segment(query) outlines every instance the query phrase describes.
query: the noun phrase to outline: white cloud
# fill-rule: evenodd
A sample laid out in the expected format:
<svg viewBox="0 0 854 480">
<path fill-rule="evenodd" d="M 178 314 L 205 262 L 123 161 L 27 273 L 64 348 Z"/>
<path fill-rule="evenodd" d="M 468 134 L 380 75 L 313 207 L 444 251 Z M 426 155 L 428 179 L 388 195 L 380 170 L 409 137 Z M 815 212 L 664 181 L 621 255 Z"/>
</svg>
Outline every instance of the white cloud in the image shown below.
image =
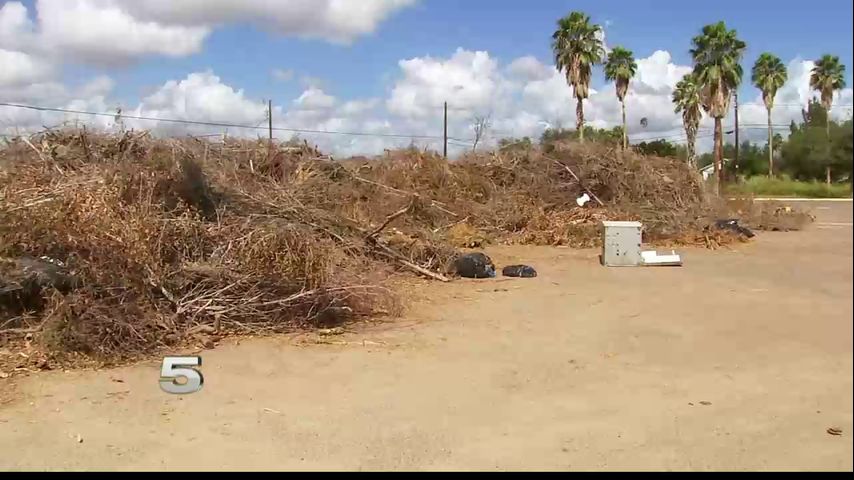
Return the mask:
<svg viewBox="0 0 854 480">
<path fill-rule="evenodd" d="M 130 0 L 116 0 L 116 2 L 142 18 L 160 21 L 167 21 L 190 25 L 217 25 L 231 23 L 252 23 L 279 34 L 309 38 L 318 38 L 335 42 L 347 43 L 360 36 L 372 33 L 380 23 L 397 11 L 414 4 L 415 0 L 245 0 L 237 2 L 232 0 L 148 0 L 144 1 Z"/>
<path fill-rule="evenodd" d="M 523 56 L 514 60 L 508 65 L 507 70 L 509 74 L 528 81 L 535 80 L 544 80 L 552 76 L 555 70 L 552 66 L 543 65 L 539 60 L 532 56 Z"/>
<path fill-rule="evenodd" d="M 266 117 L 266 104 L 262 101 L 255 101 L 247 98 L 242 90 L 237 90 L 222 83 L 220 78 L 209 71 L 189 74 L 184 80 L 166 82 L 159 90 L 144 99 L 138 107 L 132 111 L 128 111 L 128 115 L 149 117 L 208 122 L 225 122 L 241 125 L 261 125 Z M 211 129 L 205 126 L 196 126 L 188 127 L 183 124 L 129 120 L 128 125 L 140 128 L 156 128 L 167 132 L 182 131 L 191 131 L 197 133 Z"/>
<path fill-rule="evenodd" d="M 115 110 L 115 105 L 111 105 L 108 99 L 114 85 L 113 80 L 105 76 L 99 76 L 78 87 L 69 87 L 57 81 L 51 80 L 14 87 L 0 87 L 0 101 L 43 106 L 81 111 L 105 113 Z M 0 107 L 0 133 L 5 134 L 20 132 L 29 132 L 41 130 L 45 126 L 55 127 L 65 124 L 83 124 L 98 127 L 109 127 L 113 121 L 108 117 L 98 117 L 68 113 L 46 112 L 8 107 Z"/>
<path fill-rule="evenodd" d="M 686 65 L 684 66 L 673 64 L 670 52 L 659 50 L 654 52 L 651 56 L 637 60 L 637 70 L 636 77 L 632 79 L 633 91 L 640 94 L 665 94 L 669 95 L 684 75 L 691 72 L 692 68 Z"/>
<path fill-rule="evenodd" d="M 0 87 L 9 87 L 29 84 L 46 80 L 53 75 L 53 66 L 30 55 L 17 51 L 0 49 L 0 63 L 3 67 L 0 70 Z"/>
<path fill-rule="evenodd" d="M 14 1 L 6 3 L 0 7 L 0 46 L 17 49 L 25 45 L 30 42 L 33 28 L 32 22 L 28 17 L 27 9 L 22 3 Z"/>
<path fill-rule="evenodd" d="M 112 91 L 115 86 L 115 81 L 111 78 L 105 75 L 100 75 L 86 82 L 79 90 L 79 95 L 83 97 L 93 97 L 98 96 L 102 97 L 107 95 Z"/>
<path fill-rule="evenodd" d="M 818 93 L 809 88 L 809 79 L 814 62 L 796 57 L 787 64 L 788 80 L 777 92 L 772 113 L 772 122 L 775 133 L 788 134 L 788 127 L 792 121 L 799 123 L 803 121 L 802 112 L 811 98 L 818 98 Z M 740 97 L 739 118 L 741 134 L 740 141 L 749 140 L 755 142 L 763 143 L 767 141 L 767 112 L 763 102 L 761 93 L 755 88 L 751 88 L 752 95 L 745 98 Z M 834 105 L 831 109 L 831 118 L 841 122 L 851 118 L 854 93 L 850 87 L 834 93 Z M 734 126 L 734 112 L 732 109 L 724 120 L 725 130 L 731 130 Z M 705 127 L 711 128 L 711 121 L 707 120 Z M 728 136 L 727 141 L 734 141 L 733 136 Z"/>
<path fill-rule="evenodd" d="M 185 26 L 140 20 L 132 16 L 111 0 L 39 0 L 36 4 L 37 24 L 34 29 L 32 22 L 20 27 L 21 7 L 15 7 L 9 16 L 15 18 L 20 30 L 27 28 L 30 39 L 26 47 L 36 53 L 60 60 L 72 58 L 98 64 L 119 64 L 145 55 L 159 55 L 179 57 L 199 52 L 210 29 L 204 26 Z"/>
<path fill-rule="evenodd" d="M 348 43 L 360 36 L 372 33 L 379 24 L 395 12 L 413 4 L 415 0 L 244 0 L 239 2 L 231 0 L 36 0 L 33 22 L 26 7 L 20 2 L 7 2 L 0 10 L 0 47 L 46 55 L 61 60 L 75 59 L 99 65 L 112 65 L 124 63 L 149 55 L 184 57 L 201 51 L 204 42 L 213 29 L 232 24 L 251 24 L 280 35 L 322 39 L 339 43 Z"/>
<path fill-rule="evenodd" d="M 380 103 L 378 99 L 367 99 L 365 100 L 354 100 L 346 102 L 340 109 L 340 113 L 345 116 L 352 116 L 364 114 L 377 107 Z"/>
<path fill-rule="evenodd" d="M 524 86 L 522 92 L 522 105 L 528 110 L 541 117 L 545 121 L 555 125 L 559 124 L 567 126 L 575 121 L 575 107 L 576 101 L 571 89 L 567 84 L 564 75 L 555 69 L 550 77 L 540 80 L 533 80 Z"/>
<path fill-rule="evenodd" d="M 295 74 L 293 70 L 289 69 L 282 69 L 276 68 L 271 71 L 271 75 L 275 80 L 283 82 L 288 82 L 293 79 Z"/>
<path fill-rule="evenodd" d="M 493 127 L 487 145 L 504 136 L 538 136 L 548 126 L 572 127 L 575 121 L 575 99 L 562 74 L 551 65 L 528 56 L 516 59 L 503 68 L 488 52 L 459 49 L 448 58 L 420 57 L 400 60 L 398 73 L 384 102 L 379 99 L 352 99 L 342 102 L 318 86 L 309 86 L 286 106 L 274 108 L 274 123 L 278 126 L 308 130 L 365 132 L 387 134 L 395 133 L 439 137 L 442 133 L 442 102 L 449 102 L 449 133 L 452 138 L 467 139 L 471 137 L 471 120 L 476 115 L 491 114 Z M 265 118 L 264 102 L 245 97 L 244 92 L 223 84 L 211 71 L 189 75 L 185 80 L 167 82 L 154 94 L 145 99 L 135 113 L 146 116 L 250 124 L 257 124 Z M 678 116 L 672 112 L 669 96 L 681 70 L 688 68 L 673 65 L 667 52 L 659 52 L 639 61 L 640 74 L 633 83 L 628 98 L 630 132 L 642 136 L 678 132 L 682 128 Z M 303 134 L 306 138 L 338 154 L 380 153 L 383 148 L 406 146 L 413 138 L 338 136 L 318 134 Z M 585 112 L 590 126 L 609 127 L 620 123 L 620 112 L 612 84 L 591 89 L 590 99 L 585 102 Z M 414 139 L 418 144 L 440 149 L 439 139 Z M 178 125 L 160 126 L 159 131 L 173 132 L 186 127 Z M 649 126 L 643 130 L 637 123 L 642 116 L 649 119 Z M 152 124 L 143 122 L 136 126 L 151 129 Z M 288 132 L 276 132 L 280 138 L 290 136 Z M 197 133 L 211 128 L 201 128 L 188 130 Z M 246 135 L 256 135 L 258 131 L 246 131 Z"/>
<path fill-rule="evenodd" d="M 414 58 L 398 62 L 403 77 L 397 81 L 387 102 L 387 108 L 391 113 L 412 119 L 435 115 L 441 112 L 442 104 L 447 101 L 453 108 L 476 111 L 486 109 L 493 103 L 505 80 L 498 70 L 498 63 L 485 51 L 472 52 L 460 48 L 447 60 L 424 57 Z"/>
<path fill-rule="evenodd" d="M 596 36 L 602 43 L 602 45 L 606 55 L 610 53 L 611 49 L 611 48 L 608 44 L 606 38 L 606 33 L 604 29 L 599 29 L 596 35 Z"/>
<path fill-rule="evenodd" d="M 673 64 L 667 52 L 659 51 L 638 60 L 638 74 L 631 82 L 626 100 L 627 106 L 627 121 L 630 135 L 644 138 L 669 132 L 681 126 L 679 118 L 674 112 L 669 97 L 676 82 L 691 68 Z M 552 66 L 541 65 L 540 70 L 552 72 L 548 77 L 529 81 L 523 87 L 519 108 L 540 118 L 542 123 L 536 124 L 529 119 L 526 125 L 541 132 L 544 125 L 572 128 L 575 124 L 575 110 L 576 100 L 563 75 Z M 589 98 L 584 102 L 586 120 L 589 125 L 599 128 L 609 128 L 621 124 L 621 111 L 612 83 L 590 89 Z M 647 118 L 647 127 L 640 126 L 640 118 Z"/>
<path fill-rule="evenodd" d="M 307 75 L 303 75 L 300 79 L 300 83 L 303 87 L 308 88 L 313 88 L 322 89 L 326 87 L 327 82 L 323 79 L 319 77 Z"/>
<path fill-rule="evenodd" d="M 328 110 L 334 106 L 336 101 L 335 98 L 325 93 L 320 89 L 315 87 L 311 87 L 305 91 L 293 102 L 297 109 L 309 111 Z"/>
<path fill-rule="evenodd" d="M 539 136 L 546 127 L 575 127 L 575 99 L 563 75 L 549 63 L 525 56 L 502 65 L 487 52 L 458 49 L 448 57 L 419 57 L 402 60 L 385 98 L 337 98 L 330 89 L 310 84 L 300 94 L 273 107 L 273 122 L 277 128 L 315 131 L 299 133 L 301 137 L 336 155 L 379 154 L 386 148 L 403 147 L 414 141 L 418 145 L 441 150 L 442 102 L 449 101 L 449 131 L 451 138 L 471 139 L 471 122 L 474 115 L 491 114 L 493 127 L 485 142 L 487 147 L 503 137 Z M 156 91 L 137 104 L 124 105 L 125 115 L 230 123 L 263 127 L 258 129 L 228 128 L 229 135 L 248 136 L 266 135 L 266 102 L 224 82 L 209 70 L 163 83 Z M 631 82 L 627 100 L 629 134 L 633 141 L 665 137 L 677 142 L 684 138 L 680 116 L 674 113 L 670 97 L 675 84 L 690 67 L 673 63 L 669 52 L 659 51 L 638 60 L 638 76 Z M 0 99 L 102 112 L 114 112 L 117 103 L 109 100 L 114 81 L 101 76 L 73 89 L 47 78 L 38 83 L 0 88 Z M 789 80 L 778 93 L 773 123 L 787 125 L 792 120 L 800 120 L 801 108 L 813 94 L 807 85 L 812 62 L 796 59 L 789 63 Z M 596 84 L 585 103 L 585 115 L 589 125 L 607 129 L 621 123 L 620 107 L 612 84 Z M 78 118 L 73 115 L 51 115 L 0 108 L 0 121 L 7 131 L 15 127 L 40 127 Z M 765 125 L 765 111 L 758 91 L 754 97 L 744 94 L 740 111 L 744 137 L 764 142 L 765 132 L 751 125 Z M 152 129 L 161 134 L 196 134 L 223 133 L 225 127 L 197 126 L 125 119 L 125 126 Z M 710 149 L 711 119 L 703 119 L 700 148 Z M 838 104 L 852 104 L 851 88 L 838 93 Z M 851 109 L 840 106 L 833 109 L 834 118 L 847 118 Z M 381 135 L 326 135 L 323 131 L 372 133 Z M 287 140 L 294 132 L 277 129 L 275 136 Z M 113 118 L 97 118 L 96 124 L 109 127 Z M 724 120 L 725 130 L 732 129 L 732 116 Z M 463 151 L 466 146 L 451 145 L 451 153 Z M 647 118 L 647 127 L 640 126 L 640 118 Z"/>
</svg>

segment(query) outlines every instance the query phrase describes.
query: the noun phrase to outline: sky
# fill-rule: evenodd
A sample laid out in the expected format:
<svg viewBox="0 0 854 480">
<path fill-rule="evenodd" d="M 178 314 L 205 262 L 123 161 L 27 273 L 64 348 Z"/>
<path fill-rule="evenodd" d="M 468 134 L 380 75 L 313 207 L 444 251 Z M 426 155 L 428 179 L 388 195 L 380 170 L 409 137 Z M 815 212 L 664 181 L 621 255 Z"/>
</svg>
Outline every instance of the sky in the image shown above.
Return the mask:
<svg viewBox="0 0 854 480">
<path fill-rule="evenodd" d="M 742 62 L 746 73 L 739 92 L 742 135 L 761 142 L 765 135 L 766 113 L 757 90 L 749 84 L 750 67 L 761 52 L 773 52 L 788 66 L 789 80 L 777 94 L 773 128 L 782 133 L 812 95 L 807 83 L 813 60 L 825 53 L 835 54 L 846 66 L 846 88 L 838 93 L 832 115 L 841 120 L 852 115 L 852 2 L 837 0 L 809 3 L 794 0 L 690 2 L 661 1 L 355 0 L 30 0 L 2 2 L 0 11 L 0 102 L 112 114 L 120 107 L 126 116 L 265 126 L 267 100 L 272 100 L 276 138 L 288 139 L 299 129 L 303 137 L 338 155 L 373 154 L 412 143 L 439 149 L 442 130 L 442 102 L 448 102 L 452 154 L 470 148 L 473 118 L 487 116 L 492 122 L 484 143 L 487 147 L 503 137 L 539 136 L 546 127 L 574 127 L 575 100 L 564 76 L 554 68 L 549 40 L 557 19 L 575 9 L 586 13 L 602 27 L 607 48 L 620 45 L 633 51 L 640 67 L 626 98 L 631 141 L 661 138 L 684 142 L 681 121 L 669 102 L 673 86 L 690 69 L 689 42 L 703 25 L 723 19 L 749 45 Z M 26 132 L 67 122 L 84 123 L 108 129 L 119 128 L 113 117 L 36 111 L 0 106 L 0 133 Z M 587 121 L 598 128 L 619 125 L 620 109 L 613 88 L 596 68 L 590 98 L 584 102 Z M 144 128 L 163 134 L 267 135 L 263 130 L 191 125 L 124 118 L 121 127 Z M 705 118 L 700 135 L 700 150 L 710 147 L 710 120 Z M 346 132 L 366 135 L 340 135 L 315 132 Z"/>
</svg>

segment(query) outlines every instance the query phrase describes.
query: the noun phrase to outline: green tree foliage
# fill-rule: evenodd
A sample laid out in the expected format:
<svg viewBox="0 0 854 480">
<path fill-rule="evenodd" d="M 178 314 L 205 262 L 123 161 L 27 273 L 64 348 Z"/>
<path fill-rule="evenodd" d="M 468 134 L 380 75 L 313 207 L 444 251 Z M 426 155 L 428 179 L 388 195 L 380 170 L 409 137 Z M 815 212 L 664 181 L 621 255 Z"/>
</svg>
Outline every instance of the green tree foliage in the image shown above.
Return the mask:
<svg viewBox="0 0 854 480">
<path fill-rule="evenodd" d="M 772 111 L 777 90 L 783 86 L 787 79 L 787 72 L 785 67 L 779 58 L 772 54 L 767 52 L 761 54 L 754 65 L 752 72 L 752 82 L 762 93 L 763 101 L 766 107 L 767 112 L 768 134 L 768 142 L 772 148 L 768 148 L 768 174 L 773 176 L 774 166 L 773 142 Z"/>
<path fill-rule="evenodd" d="M 716 187 L 719 192 L 722 179 L 719 170 L 722 160 L 723 135 L 722 120 L 728 112 L 733 91 L 737 89 L 742 80 L 743 72 L 740 62 L 747 44 L 738 38 L 735 30 L 729 30 L 723 21 L 703 27 L 699 35 L 692 39 L 693 47 L 690 51 L 694 66 L 693 73 L 701 87 L 704 109 L 714 118 L 715 158 L 715 167 L 718 181 Z"/>
<path fill-rule="evenodd" d="M 854 125 L 850 119 L 842 123 L 832 122 L 826 123 L 827 113 L 819 102 L 813 101 L 805 115 L 805 122 L 791 129 L 789 137 L 781 146 L 781 169 L 793 178 L 803 180 L 826 179 L 827 174 L 831 171 L 831 181 L 851 180 L 854 133 Z"/>
<path fill-rule="evenodd" d="M 851 120 L 840 123 L 831 121 L 829 142 L 826 126 L 827 112 L 818 100 L 812 100 L 803 113 L 803 123 L 792 122 L 788 138 L 784 139 L 779 133 L 772 137 L 772 141 L 778 173 L 790 178 L 803 181 L 826 180 L 827 167 L 830 167 L 834 181 L 850 181 L 852 172 L 852 158 L 854 154 L 854 125 Z M 723 148 L 723 157 L 731 161 L 725 164 L 726 172 L 742 177 L 748 177 L 767 174 L 769 149 L 767 144 L 755 144 L 745 141 L 739 146 L 739 163 L 734 163 L 735 155 L 734 145 L 726 144 Z M 714 154 L 706 153 L 698 156 L 698 163 L 700 167 L 711 165 Z"/>
<path fill-rule="evenodd" d="M 803 125 L 810 127 L 824 127 L 827 125 L 828 117 L 828 112 L 826 109 L 818 100 L 811 99 L 806 109 L 802 111 Z M 793 121 L 790 131 L 792 131 L 798 127 Z"/>
<path fill-rule="evenodd" d="M 533 147 L 533 143 L 530 137 L 526 137 L 520 138 L 508 138 L 500 139 L 498 144 L 499 150 L 505 152 L 509 151 L 524 150 L 528 150 Z"/>
<path fill-rule="evenodd" d="M 747 177 L 768 174 L 768 150 L 767 145 L 754 144 L 747 140 L 740 144 L 738 162 L 735 162 L 735 148 L 733 144 L 726 144 L 724 148 L 724 157 L 732 160 L 726 166 L 726 170 L 729 174 L 741 177 Z"/>
<path fill-rule="evenodd" d="M 679 151 L 676 144 L 675 144 L 663 139 L 647 142 L 641 142 L 635 145 L 634 146 L 635 150 L 645 155 L 651 155 L 663 157 L 668 157 L 679 158 Z"/>
<path fill-rule="evenodd" d="M 633 52 L 617 45 L 612 50 L 608 56 L 604 69 L 606 79 L 615 82 L 616 95 L 621 104 L 623 133 L 622 144 L 624 149 L 628 149 L 628 143 L 626 118 L 625 99 L 630 81 L 635 75 L 637 68 L 637 64 L 633 56 Z"/>
<path fill-rule="evenodd" d="M 702 118 L 702 105 L 701 88 L 694 75 L 690 73 L 684 76 L 677 84 L 672 96 L 672 100 L 675 106 L 675 113 L 681 113 L 687 140 L 687 161 L 690 166 L 696 165 L 695 154 L 695 149 L 696 137 L 700 122 Z"/>
<path fill-rule="evenodd" d="M 845 82 L 844 78 L 845 66 L 840 63 L 838 56 L 825 54 L 820 59 L 816 61 L 810 77 L 810 87 L 820 93 L 821 99 L 821 103 L 826 112 L 830 111 L 832 105 L 833 93 L 845 87 Z M 828 136 L 830 128 L 827 124 Z"/>
<path fill-rule="evenodd" d="M 602 38 L 601 26 L 590 23 L 590 17 L 581 12 L 572 12 L 567 16 L 558 20 L 557 28 L 552 37 L 552 47 L 557 69 L 565 72 L 568 84 L 572 87 L 577 101 L 576 106 L 576 129 L 579 133 L 579 140 L 583 142 L 585 133 L 584 124 L 583 101 L 588 97 L 593 65 L 601 63 L 605 54 Z"/>
<path fill-rule="evenodd" d="M 611 129 L 599 129 L 587 126 L 584 130 L 584 137 L 594 142 L 617 146 L 621 144 L 623 136 L 623 132 L 622 128 L 618 126 Z M 553 143 L 561 141 L 579 140 L 579 136 L 577 131 L 563 128 L 549 128 L 544 131 L 540 138 L 540 143 L 546 151 L 551 151 Z"/>
</svg>

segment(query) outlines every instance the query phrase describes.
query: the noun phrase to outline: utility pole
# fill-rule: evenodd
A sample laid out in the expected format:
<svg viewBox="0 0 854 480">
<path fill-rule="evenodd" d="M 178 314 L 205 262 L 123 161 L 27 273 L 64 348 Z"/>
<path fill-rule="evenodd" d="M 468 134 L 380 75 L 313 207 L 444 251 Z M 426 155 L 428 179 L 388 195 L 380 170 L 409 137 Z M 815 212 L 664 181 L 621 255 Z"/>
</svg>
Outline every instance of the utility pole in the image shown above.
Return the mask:
<svg viewBox="0 0 854 480">
<path fill-rule="evenodd" d="M 272 117 L 272 101 L 271 98 L 268 102 L 268 108 L 267 112 L 268 120 L 268 155 L 267 160 L 268 164 L 271 162 L 273 154 L 273 140 Z M 254 165 L 250 157 L 250 169 L 254 174 Z"/>
<path fill-rule="evenodd" d="M 739 114 L 738 95 L 736 91 L 734 94 L 735 120 L 735 151 L 734 165 L 737 170 L 740 166 L 739 159 L 740 150 L 739 135 Z"/>
<path fill-rule="evenodd" d="M 447 102 L 444 102 L 444 142 L 443 155 L 444 159 L 447 159 L 448 133 L 448 106 Z"/>
<path fill-rule="evenodd" d="M 268 121 L 269 139 L 269 143 L 272 144 L 273 137 L 272 120 L 272 100 L 268 100 Z"/>
</svg>

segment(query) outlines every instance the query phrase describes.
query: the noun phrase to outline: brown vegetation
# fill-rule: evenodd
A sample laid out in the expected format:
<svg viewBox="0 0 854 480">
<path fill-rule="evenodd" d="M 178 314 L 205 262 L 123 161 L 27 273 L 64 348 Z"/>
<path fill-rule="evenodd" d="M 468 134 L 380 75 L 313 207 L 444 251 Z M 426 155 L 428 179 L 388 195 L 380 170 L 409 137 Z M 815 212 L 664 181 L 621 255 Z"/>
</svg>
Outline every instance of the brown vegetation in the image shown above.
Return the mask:
<svg viewBox="0 0 854 480">
<path fill-rule="evenodd" d="M 750 197 L 733 199 L 728 202 L 727 210 L 742 218 L 745 224 L 756 230 L 771 231 L 796 231 L 801 230 L 815 221 L 814 217 L 807 212 L 788 206 L 776 201 L 770 201 L 756 202 Z"/>
<path fill-rule="evenodd" d="M 676 160 L 640 156 L 595 145 L 558 144 L 542 149 L 471 155 L 452 163 L 433 153 L 410 150 L 390 152 L 383 158 L 336 161 L 303 144 L 279 146 L 272 153 L 264 142 L 232 140 L 220 145 L 193 138 L 158 140 L 141 131 L 110 135 L 50 131 L 0 149 L 0 289 L 0 343 L 28 341 L 60 362 L 72 353 L 107 361 L 128 359 L 202 336 L 272 332 L 331 325 L 395 311 L 398 303 L 384 281 L 396 270 L 447 280 L 458 248 L 481 246 L 491 241 L 592 247 L 599 241 L 598 226 L 602 219 L 636 219 L 645 222 L 647 240 L 715 245 L 728 240 L 723 233 L 707 229 L 709 208 L 697 175 Z M 574 200 L 587 190 L 604 204 L 579 208 Z M 72 280 L 72 286 L 51 281 L 44 268 Z"/>
</svg>

